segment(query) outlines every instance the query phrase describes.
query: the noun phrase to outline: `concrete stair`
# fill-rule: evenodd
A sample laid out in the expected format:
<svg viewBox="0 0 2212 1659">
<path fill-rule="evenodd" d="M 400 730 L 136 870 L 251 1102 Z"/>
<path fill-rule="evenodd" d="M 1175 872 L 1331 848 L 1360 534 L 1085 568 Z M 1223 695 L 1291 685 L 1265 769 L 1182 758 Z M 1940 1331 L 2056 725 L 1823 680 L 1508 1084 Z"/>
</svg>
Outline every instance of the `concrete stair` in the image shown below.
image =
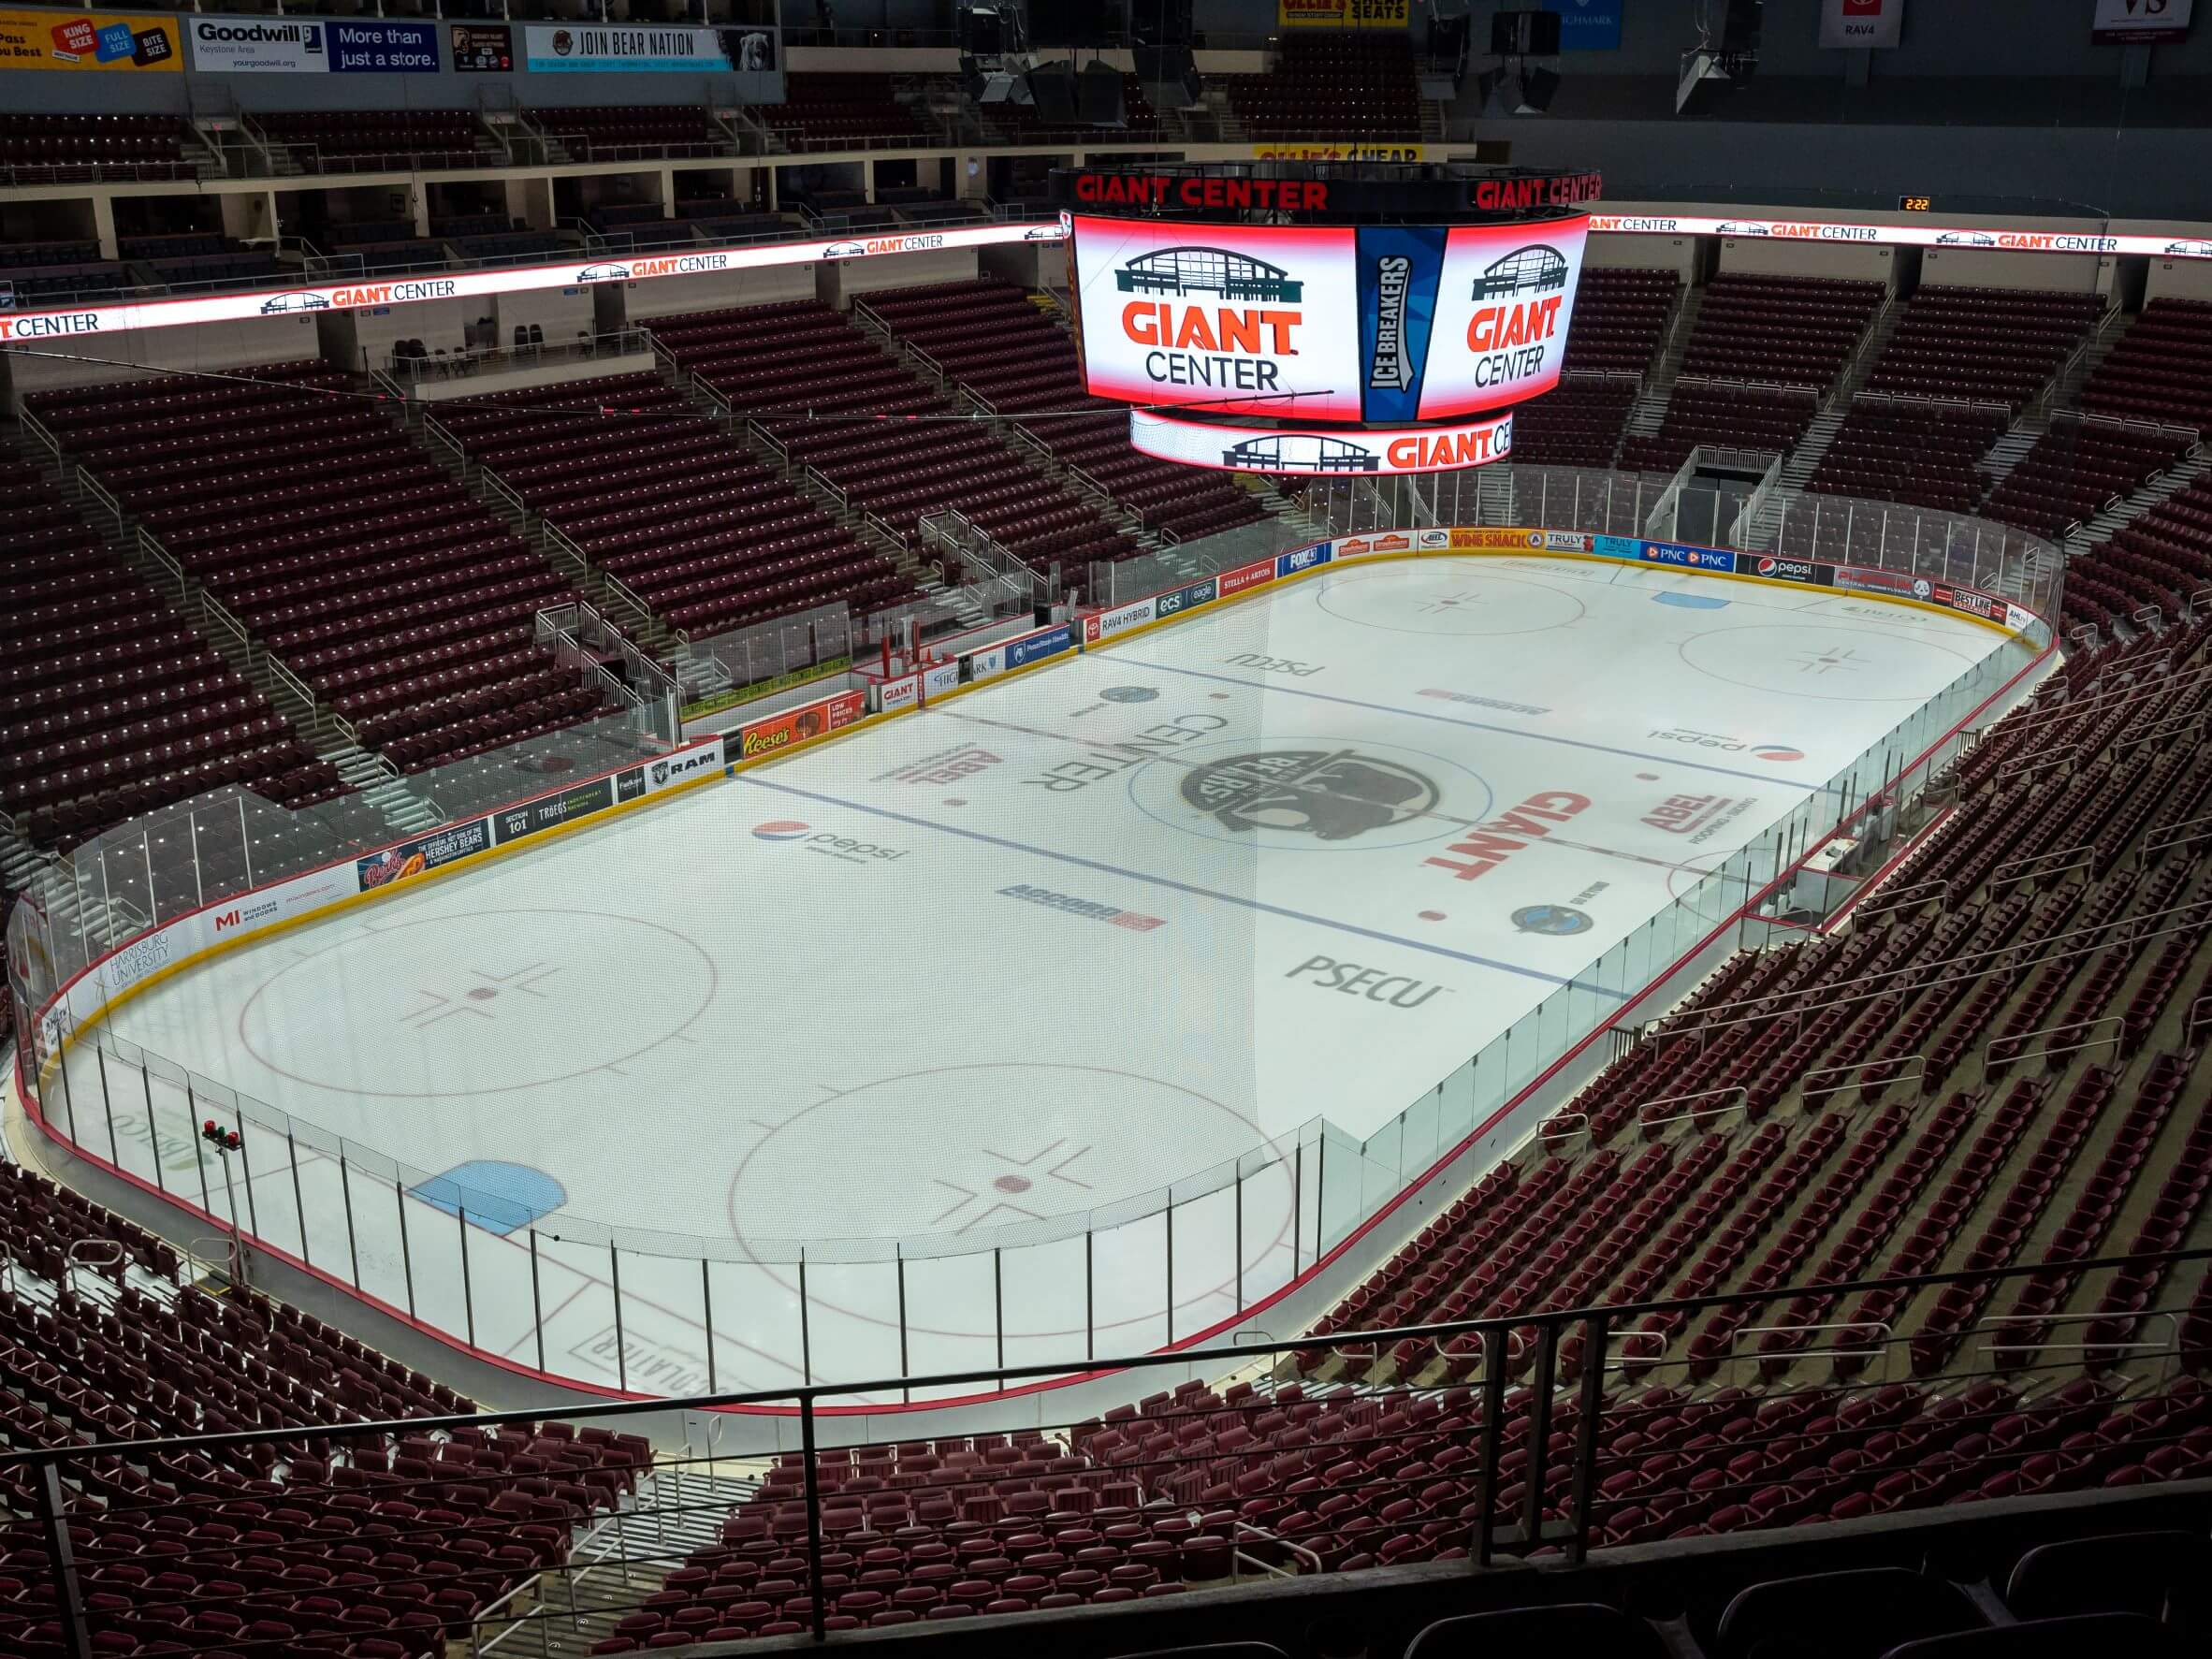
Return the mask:
<svg viewBox="0 0 2212 1659">
<path fill-rule="evenodd" d="M 411 792 L 402 778 L 387 761 L 346 739 L 324 746 L 318 757 L 334 764 L 347 784 L 357 792 L 396 831 L 414 835 L 435 826 L 443 818 L 431 805 Z"/>
<path fill-rule="evenodd" d="M 1704 289 L 1694 286 L 1685 291 L 1678 306 L 1662 353 L 1625 424 L 1623 436 L 1656 436 L 1664 421 L 1666 405 L 1682 363 L 1704 297 Z"/>
<path fill-rule="evenodd" d="M 515 1619 L 502 1628 L 487 1624 L 478 1630 L 479 1652 L 526 1654 L 534 1659 L 586 1659 L 597 1644 L 613 1637 L 617 1623 L 662 1588 L 668 1575 L 697 1551 L 719 1542 L 723 1519 L 758 1489 L 758 1481 L 716 1472 L 716 1464 L 662 1466 L 641 1482 L 628 1508 L 602 1521 L 575 1542 L 564 1568 L 540 1575 L 530 1596 L 517 1599 Z"/>
</svg>

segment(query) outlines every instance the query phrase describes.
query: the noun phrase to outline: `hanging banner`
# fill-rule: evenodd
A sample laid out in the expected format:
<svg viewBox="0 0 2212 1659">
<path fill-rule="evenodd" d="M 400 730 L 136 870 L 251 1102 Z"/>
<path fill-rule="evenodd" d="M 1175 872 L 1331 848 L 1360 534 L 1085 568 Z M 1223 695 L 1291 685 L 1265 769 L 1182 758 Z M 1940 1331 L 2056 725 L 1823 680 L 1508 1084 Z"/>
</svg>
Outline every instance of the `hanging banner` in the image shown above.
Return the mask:
<svg viewBox="0 0 2212 1659">
<path fill-rule="evenodd" d="M 531 72 L 620 71 L 624 72 L 726 71 L 732 66 L 718 31 L 705 27 L 618 26 L 577 23 L 525 26 L 526 64 Z"/>
<path fill-rule="evenodd" d="M 53 11 L 7 10 L 0 10 L 0 69 L 124 71 L 137 68 L 176 73 L 182 66 L 177 23 L 173 19 L 109 14 L 92 16 Z"/>
<path fill-rule="evenodd" d="M 2194 0 L 2097 0 L 2092 22 L 2092 43 L 2102 45 L 2148 45 L 2179 43 L 2188 37 Z"/>
<path fill-rule="evenodd" d="M 1542 0 L 1543 8 L 1560 16 L 1560 45 L 1563 52 L 1618 50 L 1621 45 L 1622 15 L 1626 0 Z"/>
<path fill-rule="evenodd" d="M 1279 28 L 1371 29 L 1404 30 L 1409 26 L 1410 0 L 1277 0 Z"/>
<path fill-rule="evenodd" d="M 1818 45 L 1824 48 L 1870 49 L 1895 49 L 1899 45 L 1904 0 L 1821 0 Z"/>
<path fill-rule="evenodd" d="M 495 25 L 457 23 L 450 25 L 452 62 L 456 72 L 487 73 L 509 73 L 515 67 L 511 27 L 503 24 Z"/>
</svg>

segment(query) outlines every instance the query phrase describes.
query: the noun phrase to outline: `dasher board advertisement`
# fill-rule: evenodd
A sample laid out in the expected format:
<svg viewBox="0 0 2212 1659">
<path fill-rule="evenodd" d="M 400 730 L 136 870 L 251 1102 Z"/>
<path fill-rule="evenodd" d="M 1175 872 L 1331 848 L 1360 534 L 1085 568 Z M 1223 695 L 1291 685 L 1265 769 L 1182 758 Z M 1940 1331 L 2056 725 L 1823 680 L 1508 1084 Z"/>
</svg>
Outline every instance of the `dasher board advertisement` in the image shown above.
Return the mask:
<svg viewBox="0 0 2212 1659">
<path fill-rule="evenodd" d="M 1201 409 L 1219 415 L 1255 415 L 1348 422 L 1361 420 L 1357 331 L 1349 326 L 1357 301 L 1354 229 L 1196 225 L 1077 216 L 1073 222 L 1085 367 L 1092 394 L 1126 401 Z"/>
</svg>

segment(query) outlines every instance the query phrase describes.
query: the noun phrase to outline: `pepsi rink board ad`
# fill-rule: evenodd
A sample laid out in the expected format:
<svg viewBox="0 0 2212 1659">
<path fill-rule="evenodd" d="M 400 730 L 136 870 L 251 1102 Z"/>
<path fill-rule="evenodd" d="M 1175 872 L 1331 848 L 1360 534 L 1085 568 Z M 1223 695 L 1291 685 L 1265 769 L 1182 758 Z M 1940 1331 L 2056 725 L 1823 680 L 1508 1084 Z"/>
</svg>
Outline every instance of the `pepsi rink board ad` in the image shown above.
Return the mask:
<svg viewBox="0 0 2212 1659">
<path fill-rule="evenodd" d="M 1588 215 L 1573 211 L 1543 221 L 1448 226 L 1322 226 L 1220 225 L 1074 215 L 1074 261 L 1088 390 L 1120 401 L 1203 411 L 1216 416 L 1277 416 L 1304 422 L 1384 423 L 1439 420 L 1497 409 L 1550 390 L 1558 381 L 1588 229 Z"/>
</svg>

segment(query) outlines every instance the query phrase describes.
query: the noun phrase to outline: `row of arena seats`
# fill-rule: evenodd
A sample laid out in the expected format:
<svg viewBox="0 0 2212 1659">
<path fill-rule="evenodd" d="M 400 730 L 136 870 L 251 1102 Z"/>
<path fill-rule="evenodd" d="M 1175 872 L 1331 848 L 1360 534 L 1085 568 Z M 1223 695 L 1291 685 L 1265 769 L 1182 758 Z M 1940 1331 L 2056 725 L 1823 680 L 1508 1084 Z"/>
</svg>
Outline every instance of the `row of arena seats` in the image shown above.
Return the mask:
<svg viewBox="0 0 2212 1659">
<path fill-rule="evenodd" d="M 1166 530 L 1183 542 L 1256 522 L 1267 517 L 1254 497 L 1221 476 L 1145 457 L 1128 447 L 1127 407 L 1086 395 L 1072 339 L 1019 287 L 984 279 L 870 295 L 865 303 L 900 342 L 919 352 L 966 391 L 1015 421 L 1061 463 L 1079 470 L 1151 530 Z"/>
<path fill-rule="evenodd" d="M 2190 441 L 2175 429 L 2119 425 L 2093 417 L 2057 418 L 1980 505 L 1982 515 L 2056 539 L 2182 459 Z"/>
<path fill-rule="evenodd" d="M 787 72 L 784 78 L 785 95 L 782 104 L 762 107 L 759 119 L 790 140 L 796 138 L 801 148 L 824 149 L 885 138 L 923 138 L 926 136 L 910 109 L 898 100 L 894 77 L 884 73 Z"/>
<path fill-rule="evenodd" d="M 323 362 L 262 367 L 218 384 L 189 376 L 38 393 L 30 404 L 70 458 L 100 480 L 181 567 L 313 691 L 347 719 L 413 705 L 425 715 L 392 759 L 409 772 L 476 755 L 589 718 L 598 701 L 569 691 L 516 698 L 465 696 L 525 683 L 546 658 L 517 674 L 516 653 L 531 646 L 535 612 L 575 595 L 555 572 Z"/>
<path fill-rule="evenodd" d="M 1707 379 L 1748 381 L 1826 389 L 1834 384 L 1882 304 L 1885 288 L 1880 282 L 1724 273 L 1707 284 L 1681 366 L 1682 375 Z"/>
<path fill-rule="evenodd" d="M 2121 418 L 2176 424 L 2203 430 L 2212 418 L 2212 302 L 2161 297 L 2150 299 L 2094 371 L 2078 400 L 2083 410 Z"/>
<path fill-rule="evenodd" d="M 914 586 L 793 488 L 735 444 L 655 374 L 610 376 L 477 399 L 442 411 L 438 420 L 473 458 L 572 541 L 593 566 L 627 586 L 670 628 L 702 637 L 841 600 L 860 614 L 913 598 Z M 610 470 L 610 456 L 627 462 Z"/>
<path fill-rule="evenodd" d="M 1680 294 L 1680 279 L 1671 271 L 1600 267 L 1583 270 L 1563 361 L 1563 379 L 1553 391 L 1515 408 L 1513 458 L 1525 464 L 1605 468 L 1611 465 L 1646 372 L 1659 351 Z"/>
<path fill-rule="evenodd" d="M 2168 620 L 2190 612 L 2199 595 L 2212 588 L 2212 488 L 2200 480 L 2151 506 L 2111 536 L 2069 560 L 2064 604 L 2067 619 L 2109 631 L 2116 621 L 2153 606 Z"/>
<path fill-rule="evenodd" d="M 44 481 L 26 455 L 7 450 L 9 482 L 0 494 L 0 805 L 36 846 L 68 847 L 124 819 L 231 782 L 298 808 L 333 798 L 346 790 L 333 766 L 310 753 L 257 691 L 217 655 L 181 615 L 112 556 L 95 531 Z"/>
<path fill-rule="evenodd" d="M 1411 47 L 1404 32 L 1353 33 L 1285 34 L 1270 73 L 1210 75 L 1207 83 L 1224 91 L 1239 123 L 1252 138 L 1320 139 L 1414 142 L 1422 136 L 1419 90 Z"/>
<path fill-rule="evenodd" d="M 1863 393 L 1855 398 L 1807 486 L 1808 489 L 1876 501 L 1890 501 L 1962 514 L 1973 512 L 1987 488 L 1976 466 L 2007 429 L 2006 412 L 1997 405 L 1942 402 L 1911 397 Z"/>
<path fill-rule="evenodd" d="M 946 509 L 958 509 L 1010 552 L 1041 572 L 1061 566 L 1079 586 L 1090 562 L 1124 560 L 1140 552 L 1138 545 L 1005 438 L 978 423 L 959 421 L 950 396 L 920 380 L 843 314 L 814 302 L 796 302 L 661 319 L 653 327 L 654 339 L 735 410 L 760 423 L 794 461 L 816 472 L 917 549 L 921 518 Z M 886 430 L 883 416 L 907 417 Z"/>
<path fill-rule="evenodd" d="M 1865 385 L 1869 391 L 2002 405 L 2015 414 L 2039 393 L 2095 329 L 2104 310 L 2102 294 L 1925 284 L 1906 303 Z"/>
<path fill-rule="evenodd" d="M 298 1310 L 236 1288 L 218 1298 L 190 1285 L 193 1270 L 162 1240 L 14 1163 L 0 1162 L 0 1253 L 9 1268 L 0 1302 L 0 1441 L 16 1449 L 299 1427 L 298 1437 L 177 1452 L 76 1458 L 61 1465 L 72 1549 L 95 1653 L 329 1651 L 371 1659 L 440 1654 L 484 1612 L 567 1553 L 575 1529 L 629 1503 L 653 1458 L 639 1437 L 548 1421 L 449 1433 L 330 1435 L 332 1424 L 472 1413 L 473 1403 Z M 0 1651 L 32 1659 L 64 1652 L 48 1541 L 37 1522 L 33 1474 L 20 1465 L 0 1476 Z"/>
<path fill-rule="evenodd" d="M 175 116 L 107 114 L 37 114 L 11 112 L 0 116 L 0 168 L 59 168 L 109 171 L 126 179 L 191 178 L 195 170 L 184 155 L 185 124 Z"/>
<path fill-rule="evenodd" d="M 501 154 L 487 134 L 480 138 L 477 121 L 472 111 L 412 109 L 390 110 L 311 109 L 255 112 L 250 119 L 271 142 L 297 147 L 294 156 L 311 170 L 388 170 L 478 167 Z"/>
<path fill-rule="evenodd" d="M 1786 453 L 1801 439 L 1820 409 L 1819 394 L 1812 387 L 1744 386 L 1683 376 L 1674 384 L 1658 432 L 1650 435 L 1627 434 L 1623 441 L 1619 464 L 1625 470 L 1673 473 L 1699 445 Z"/>
</svg>

